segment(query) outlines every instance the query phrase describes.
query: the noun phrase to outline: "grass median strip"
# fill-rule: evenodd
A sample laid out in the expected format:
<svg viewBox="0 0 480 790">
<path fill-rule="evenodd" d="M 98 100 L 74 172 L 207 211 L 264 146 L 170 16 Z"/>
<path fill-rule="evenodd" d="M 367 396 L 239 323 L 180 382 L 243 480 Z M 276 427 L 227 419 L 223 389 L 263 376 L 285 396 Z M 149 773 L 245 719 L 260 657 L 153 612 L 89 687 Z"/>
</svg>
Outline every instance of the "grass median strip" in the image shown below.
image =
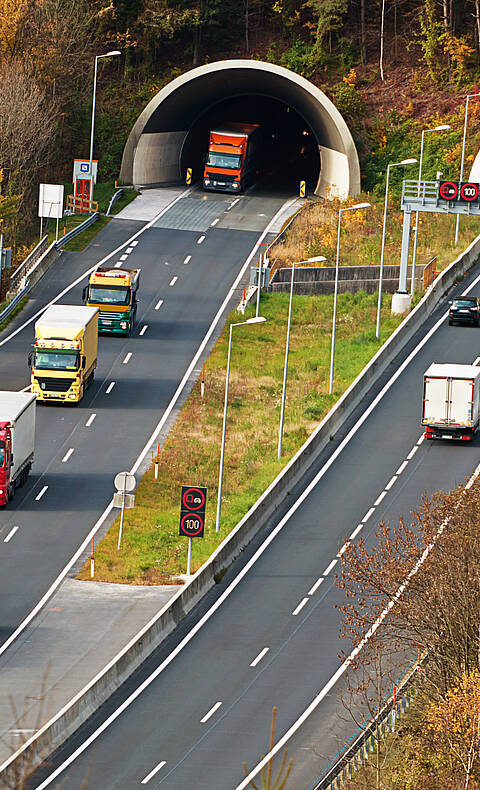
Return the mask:
<svg viewBox="0 0 480 790">
<path fill-rule="evenodd" d="M 170 583 L 186 570 L 187 539 L 178 535 L 181 485 L 204 485 L 208 487 L 205 538 L 193 540 L 192 573 L 200 566 L 243 516 L 305 440 L 402 319 L 390 315 L 391 296 L 385 295 L 383 302 L 382 331 L 380 344 L 375 338 L 376 294 L 340 294 L 337 325 L 334 392 L 328 395 L 332 308 L 332 296 L 294 296 L 282 461 L 276 460 L 289 294 L 262 294 L 260 313 L 268 320 L 263 324 L 236 328 L 233 337 L 223 485 L 221 530 L 215 533 L 215 517 L 229 325 L 255 315 L 252 308 L 246 311 L 244 319 L 235 312 L 231 315 L 205 367 L 205 393 L 202 399 L 200 381 L 196 383 L 160 453 L 158 479 L 154 479 L 153 463 L 136 488 L 135 508 L 125 512 L 122 548 L 117 550 L 119 518 L 96 549 L 95 578 L 100 581 L 140 584 Z M 90 580 L 89 561 L 78 577 Z"/>
</svg>

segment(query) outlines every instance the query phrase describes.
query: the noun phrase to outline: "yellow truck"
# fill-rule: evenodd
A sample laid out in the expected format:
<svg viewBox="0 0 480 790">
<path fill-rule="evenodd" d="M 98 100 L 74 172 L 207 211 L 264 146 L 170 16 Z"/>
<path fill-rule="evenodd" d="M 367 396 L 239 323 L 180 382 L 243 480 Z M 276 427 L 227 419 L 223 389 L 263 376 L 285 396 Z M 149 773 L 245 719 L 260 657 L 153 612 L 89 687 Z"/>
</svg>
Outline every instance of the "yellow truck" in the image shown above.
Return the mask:
<svg viewBox="0 0 480 790">
<path fill-rule="evenodd" d="M 99 308 L 99 333 L 129 334 L 134 324 L 137 310 L 137 292 L 140 280 L 140 269 L 131 269 L 100 267 L 90 275 L 89 285 L 83 289 L 83 301 L 89 306 L 93 306 Z"/>
<path fill-rule="evenodd" d="M 32 368 L 31 379 L 31 392 L 36 395 L 37 401 L 52 401 L 72 403 L 78 403 L 86 390 L 92 383 L 97 362 L 98 332 L 98 309 L 92 307 L 63 305 L 51 305 L 42 315 L 35 324 L 35 345 L 28 358 L 28 364 Z"/>
</svg>

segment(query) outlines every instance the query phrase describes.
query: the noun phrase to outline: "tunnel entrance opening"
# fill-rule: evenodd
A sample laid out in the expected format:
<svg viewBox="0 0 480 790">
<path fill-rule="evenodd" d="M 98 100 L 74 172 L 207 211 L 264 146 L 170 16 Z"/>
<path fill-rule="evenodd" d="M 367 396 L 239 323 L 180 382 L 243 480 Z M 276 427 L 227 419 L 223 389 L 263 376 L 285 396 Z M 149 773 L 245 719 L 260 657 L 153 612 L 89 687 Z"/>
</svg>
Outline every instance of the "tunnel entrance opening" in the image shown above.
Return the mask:
<svg viewBox="0 0 480 790">
<path fill-rule="evenodd" d="M 260 94 L 249 94 L 229 98 L 211 107 L 192 124 L 181 151 L 180 171 L 186 173 L 187 168 L 192 168 L 193 182 L 202 183 L 205 157 L 208 147 L 210 131 L 223 127 L 232 121 L 251 124 L 260 124 L 261 130 L 257 174 L 254 185 L 263 191 L 292 193 L 298 190 L 301 179 L 306 181 L 307 189 L 312 192 L 318 182 L 320 171 L 320 158 L 318 144 L 312 129 L 296 110 L 278 99 Z"/>
<path fill-rule="evenodd" d="M 360 191 L 360 171 L 357 152 L 350 132 L 342 116 L 324 93 L 303 77 L 274 64 L 251 60 L 226 60 L 201 66 L 179 76 L 159 91 L 139 116 L 130 134 L 124 150 L 120 177 L 139 186 L 158 186 L 183 182 L 187 167 L 193 167 L 195 179 L 201 178 L 209 131 L 219 124 L 233 122 L 263 125 L 265 132 L 260 182 L 271 187 L 285 186 L 292 192 L 296 192 L 302 179 L 315 194 L 328 198 L 355 195 Z"/>
</svg>

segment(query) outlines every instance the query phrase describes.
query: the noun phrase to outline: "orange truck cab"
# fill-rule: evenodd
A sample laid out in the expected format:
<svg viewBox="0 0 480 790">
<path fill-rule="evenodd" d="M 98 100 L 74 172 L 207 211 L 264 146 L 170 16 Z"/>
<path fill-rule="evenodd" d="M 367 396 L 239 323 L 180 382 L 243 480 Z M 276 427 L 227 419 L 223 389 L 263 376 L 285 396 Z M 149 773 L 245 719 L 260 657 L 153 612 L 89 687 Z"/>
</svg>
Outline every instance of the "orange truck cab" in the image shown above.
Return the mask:
<svg viewBox="0 0 480 790">
<path fill-rule="evenodd" d="M 232 123 L 210 132 L 209 146 L 205 162 L 203 185 L 206 190 L 240 193 L 254 180 L 257 167 L 260 136 L 260 126 L 256 124 Z"/>
</svg>

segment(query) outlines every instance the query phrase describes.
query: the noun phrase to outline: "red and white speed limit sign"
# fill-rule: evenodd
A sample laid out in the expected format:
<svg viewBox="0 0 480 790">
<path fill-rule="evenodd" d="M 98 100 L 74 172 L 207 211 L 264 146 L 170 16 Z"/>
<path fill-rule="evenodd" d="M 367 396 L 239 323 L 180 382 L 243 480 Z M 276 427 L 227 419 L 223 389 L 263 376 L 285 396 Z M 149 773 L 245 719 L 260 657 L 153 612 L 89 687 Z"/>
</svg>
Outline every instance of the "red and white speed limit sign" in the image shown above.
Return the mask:
<svg viewBox="0 0 480 790">
<path fill-rule="evenodd" d="M 454 200 L 458 198 L 459 192 L 459 188 L 458 183 L 449 181 L 440 182 L 439 189 L 439 195 L 441 199 L 448 200 Z"/>
<path fill-rule="evenodd" d="M 470 202 L 477 201 L 479 194 L 479 185 L 475 183 L 467 182 L 461 185 L 460 192 L 460 198 L 465 201 Z"/>
</svg>

